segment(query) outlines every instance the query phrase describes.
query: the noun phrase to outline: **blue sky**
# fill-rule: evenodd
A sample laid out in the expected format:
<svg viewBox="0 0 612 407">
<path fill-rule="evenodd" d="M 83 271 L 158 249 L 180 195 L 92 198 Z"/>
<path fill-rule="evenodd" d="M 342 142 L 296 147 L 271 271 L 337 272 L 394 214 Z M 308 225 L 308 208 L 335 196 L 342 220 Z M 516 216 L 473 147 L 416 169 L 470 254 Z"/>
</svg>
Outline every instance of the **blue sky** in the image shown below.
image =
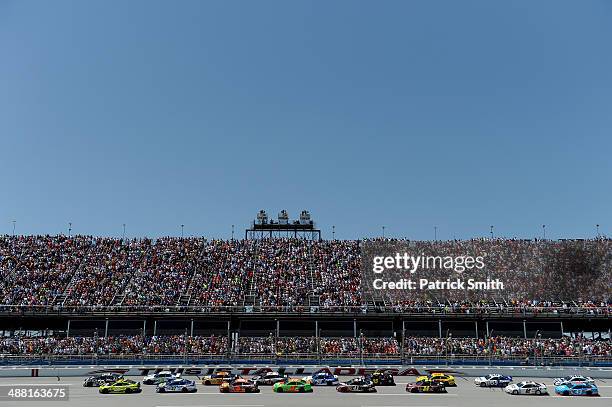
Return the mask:
<svg viewBox="0 0 612 407">
<path fill-rule="evenodd" d="M 380 235 L 383 224 L 387 235 L 431 240 L 437 225 L 439 238 L 466 238 L 487 235 L 492 224 L 496 235 L 511 237 L 539 237 L 544 223 L 551 238 L 594 236 L 596 223 L 603 234 L 612 235 L 612 52 L 612 2 L 606 1 L 202 1 L 0 1 L 0 233 L 11 233 L 14 219 L 18 234 L 65 233 L 70 221 L 75 233 L 120 236 L 125 222 L 129 236 L 178 235 L 182 223 L 188 236 L 229 237 L 232 223 L 241 232 L 262 207 L 273 214 L 285 208 L 294 216 L 308 208 L 327 238 L 335 224 L 338 239 Z"/>
</svg>

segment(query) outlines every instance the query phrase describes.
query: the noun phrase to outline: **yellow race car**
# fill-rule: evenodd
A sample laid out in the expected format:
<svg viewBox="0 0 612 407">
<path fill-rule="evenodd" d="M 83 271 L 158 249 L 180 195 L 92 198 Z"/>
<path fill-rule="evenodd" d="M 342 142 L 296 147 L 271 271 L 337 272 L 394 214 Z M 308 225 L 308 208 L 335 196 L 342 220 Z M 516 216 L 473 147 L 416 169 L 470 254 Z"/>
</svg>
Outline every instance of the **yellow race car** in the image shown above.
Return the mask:
<svg viewBox="0 0 612 407">
<path fill-rule="evenodd" d="M 136 382 L 128 379 L 121 379 L 109 384 L 100 385 L 99 389 L 99 393 L 106 394 L 111 394 L 109 393 L 118 394 L 124 394 L 139 393 L 142 391 L 141 387 L 140 382 Z"/>
<path fill-rule="evenodd" d="M 442 384 L 446 387 L 456 387 L 457 385 L 454 376 L 448 374 L 442 373 L 432 373 L 428 376 L 421 376 L 417 377 L 416 382 L 424 381 L 428 381 L 427 380 L 435 382 Z"/>
<path fill-rule="evenodd" d="M 225 382 L 231 382 L 239 378 L 239 376 L 226 371 L 221 371 L 202 377 L 202 385 L 220 385 Z"/>
</svg>

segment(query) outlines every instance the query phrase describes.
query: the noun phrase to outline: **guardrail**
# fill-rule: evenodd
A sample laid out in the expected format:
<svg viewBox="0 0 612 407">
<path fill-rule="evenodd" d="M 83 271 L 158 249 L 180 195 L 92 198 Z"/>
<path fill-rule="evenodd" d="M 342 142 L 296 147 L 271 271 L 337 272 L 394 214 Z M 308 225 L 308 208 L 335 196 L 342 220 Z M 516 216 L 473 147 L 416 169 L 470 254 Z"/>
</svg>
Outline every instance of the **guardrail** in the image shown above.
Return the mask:
<svg viewBox="0 0 612 407">
<path fill-rule="evenodd" d="M 145 316 L 170 315 L 202 316 L 207 315 L 300 315 L 304 316 L 325 315 L 376 315 L 435 316 L 452 316 L 475 317 L 489 316 L 502 317 L 535 317 L 540 316 L 547 317 L 570 318 L 574 317 L 605 318 L 612 316 L 612 306 L 604 307 L 549 307 L 527 306 L 512 307 L 502 306 L 484 306 L 462 307 L 440 306 L 356 306 L 334 307 L 286 306 L 272 307 L 234 306 L 76 306 L 46 306 L 0 305 L 0 315 L 21 316 L 25 315 L 90 316 L 104 316 L 141 315 Z"/>
<path fill-rule="evenodd" d="M 33 355 L 0 355 L 0 366 L 37 365 L 77 365 L 81 364 L 102 365 L 112 365 L 127 364 L 131 365 L 174 364 L 246 364 L 251 363 L 288 364 L 340 364 L 365 365 L 378 364 L 401 365 L 491 365 L 534 366 L 612 366 L 612 356 L 592 356 L 588 355 L 563 357 L 558 356 L 528 357 L 521 355 L 502 356 L 496 355 L 406 355 L 402 358 L 400 354 L 319 354 L 308 353 L 275 355 L 271 354 L 192 354 L 104 354 L 56 355 L 49 354 Z"/>
</svg>

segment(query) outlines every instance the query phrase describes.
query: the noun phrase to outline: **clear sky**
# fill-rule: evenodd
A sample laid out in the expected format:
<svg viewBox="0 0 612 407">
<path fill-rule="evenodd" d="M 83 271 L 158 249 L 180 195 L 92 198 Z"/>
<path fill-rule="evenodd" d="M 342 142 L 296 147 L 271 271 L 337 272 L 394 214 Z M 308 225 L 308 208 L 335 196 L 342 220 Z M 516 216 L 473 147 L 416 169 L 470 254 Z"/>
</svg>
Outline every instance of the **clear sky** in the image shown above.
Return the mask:
<svg viewBox="0 0 612 407">
<path fill-rule="evenodd" d="M 435 225 L 440 239 L 488 235 L 491 224 L 497 237 L 538 237 L 544 223 L 551 238 L 594 236 L 598 222 L 602 233 L 612 236 L 612 1 L 184 1 L 0 1 L 0 233 L 11 234 L 14 220 L 17 234 L 67 233 L 68 222 L 73 222 L 73 233 L 120 236 L 125 222 L 128 236 L 180 235 L 180 224 L 185 224 L 185 234 L 227 238 L 234 223 L 239 236 L 260 208 L 274 214 L 285 208 L 294 216 L 308 208 L 327 238 L 335 224 L 337 238 L 356 238 L 380 235 L 384 224 L 387 236 L 433 239 Z"/>
</svg>

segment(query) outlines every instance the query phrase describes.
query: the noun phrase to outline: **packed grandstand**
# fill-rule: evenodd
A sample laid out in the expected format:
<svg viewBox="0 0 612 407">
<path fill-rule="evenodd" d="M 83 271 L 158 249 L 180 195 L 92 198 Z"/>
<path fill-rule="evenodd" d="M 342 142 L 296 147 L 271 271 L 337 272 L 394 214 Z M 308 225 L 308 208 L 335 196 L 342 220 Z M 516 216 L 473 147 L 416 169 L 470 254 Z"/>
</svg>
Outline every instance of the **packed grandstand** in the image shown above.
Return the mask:
<svg viewBox="0 0 612 407">
<path fill-rule="evenodd" d="M 319 309 L 366 306 L 371 299 L 362 295 L 360 269 L 360 241 L 284 239 L 244 240 L 207 240 L 203 238 L 171 238 L 127 240 L 86 236 L 2 236 L 0 240 L 0 302 L 5 306 L 107 307 L 116 306 L 181 306 L 204 307 L 256 305 L 263 307 L 295 307 L 316 305 Z M 440 305 L 455 307 L 477 307 L 496 300 L 505 306 L 565 306 L 591 308 L 608 308 L 612 298 L 612 240 L 606 239 L 551 241 L 546 240 L 475 239 L 455 241 L 424 241 L 410 242 L 415 253 L 443 253 L 454 255 L 469 253 L 488 253 L 486 267 L 476 272 L 484 276 L 493 271 L 504 276 L 508 289 L 494 298 L 484 296 L 467 298 L 465 292 L 445 292 L 417 294 L 409 301 L 386 305 L 400 307 Z M 567 285 L 577 281 L 581 284 Z"/>
<path fill-rule="evenodd" d="M 560 240 L 481 239 L 442 241 L 401 241 L 417 253 L 460 255 L 464 253 L 487 253 L 486 268 L 474 272 L 487 276 L 490 272 L 502 273 L 508 287 L 503 293 L 472 295 L 462 292 L 415 293 L 413 298 L 402 302 L 374 296 L 361 287 L 361 248 L 364 241 L 287 239 L 213 240 L 198 238 L 125 239 L 63 235 L 57 236 L 0 236 L 0 312 L 2 316 L 0 354 L 3 359 L 46 355 L 51 357 L 93 355 L 97 357 L 136 355 L 143 358 L 158 355 L 245 357 L 277 357 L 396 358 L 404 360 L 422 357 L 553 360 L 557 358 L 610 361 L 612 354 L 609 323 L 612 310 L 612 240 L 602 238 L 585 240 Z M 300 330 L 283 335 L 276 331 L 245 334 L 228 322 L 227 333 L 193 334 L 193 315 L 203 319 L 214 314 L 232 318 L 246 318 L 253 314 L 298 315 L 301 320 L 327 314 L 373 318 L 391 314 L 395 328 L 416 315 L 463 315 L 476 324 L 475 335 L 454 336 L 440 324 L 434 335 L 416 335 L 405 327 L 398 332 L 396 328 L 372 335 L 357 331 L 356 320 L 353 334 L 333 334 Z M 108 331 L 108 319 L 127 317 L 143 310 L 151 317 L 192 313 L 191 332 L 160 334 L 145 325 L 139 333 L 113 333 Z M 86 334 L 70 331 L 70 318 L 93 311 L 104 313 L 107 330 L 97 329 Z M 540 314 L 553 315 L 560 321 L 560 332 L 551 335 L 527 334 L 526 321 Z M 516 335 L 490 330 L 487 320 L 504 314 L 523 324 Z M 44 317 L 51 313 L 67 322 L 68 329 L 48 333 L 37 315 Z M 583 321 L 582 327 L 569 334 L 563 331 L 563 319 Z M 28 315 L 40 329 L 22 330 L 19 324 Z M 596 329 L 588 329 L 591 317 L 604 320 Z"/>
</svg>

